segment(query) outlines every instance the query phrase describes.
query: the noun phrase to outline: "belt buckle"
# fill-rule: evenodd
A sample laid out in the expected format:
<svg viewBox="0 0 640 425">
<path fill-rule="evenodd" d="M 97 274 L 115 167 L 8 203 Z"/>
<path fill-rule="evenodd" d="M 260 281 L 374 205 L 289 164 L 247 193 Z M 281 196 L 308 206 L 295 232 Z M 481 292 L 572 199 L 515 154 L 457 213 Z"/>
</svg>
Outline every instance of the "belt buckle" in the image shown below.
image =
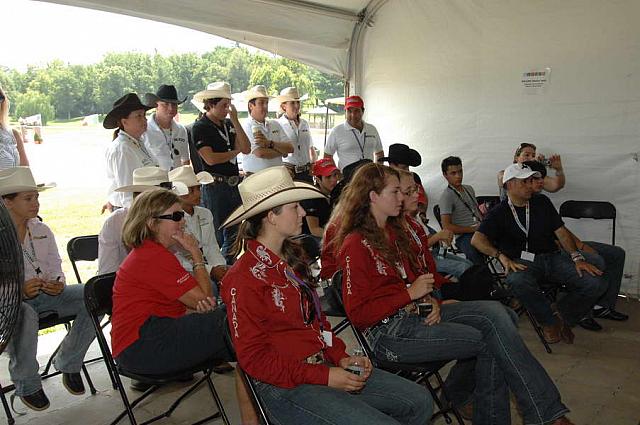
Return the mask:
<svg viewBox="0 0 640 425">
<path fill-rule="evenodd" d="M 228 177 L 227 177 L 226 181 L 228 185 L 233 187 L 238 185 L 240 181 L 240 177 L 238 176 L 230 176 Z"/>
</svg>

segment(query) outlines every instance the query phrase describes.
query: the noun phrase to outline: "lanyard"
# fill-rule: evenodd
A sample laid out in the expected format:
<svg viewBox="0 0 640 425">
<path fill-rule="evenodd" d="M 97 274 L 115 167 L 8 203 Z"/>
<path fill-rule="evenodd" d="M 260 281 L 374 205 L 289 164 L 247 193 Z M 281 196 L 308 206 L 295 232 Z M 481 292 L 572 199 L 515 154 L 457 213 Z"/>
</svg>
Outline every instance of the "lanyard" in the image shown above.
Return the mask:
<svg viewBox="0 0 640 425">
<path fill-rule="evenodd" d="M 296 137 L 296 142 L 298 149 L 299 153 L 301 149 L 299 132 L 299 128 L 298 126 L 293 119 L 289 119 L 288 116 L 285 115 Z"/>
<path fill-rule="evenodd" d="M 364 149 L 366 144 L 366 140 L 367 136 L 366 131 L 364 133 L 360 133 L 364 135 L 362 144 L 360 143 L 360 139 L 355 129 L 351 129 L 353 135 L 356 140 L 357 144 L 360 149 L 361 153 L 361 159 L 365 159 Z"/>
<path fill-rule="evenodd" d="M 172 128 L 169 129 L 169 138 L 167 138 L 167 135 L 164 129 L 160 128 L 161 131 L 165 140 L 167 146 L 169 150 L 170 156 L 172 163 L 173 163 L 174 157 L 174 147 L 172 135 Z"/>
<path fill-rule="evenodd" d="M 515 221 L 517 225 L 524 233 L 526 238 L 525 245 L 525 251 L 528 251 L 528 240 L 530 220 L 530 215 L 529 202 L 527 201 L 525 208 L 525 225 L 522 224 L 518 216 L 514 206 L 510 198 L 508 198 L 508 203 L 512 212 Z"/>
<path fill-rule="evenodd" d="M 306 289 L 312 296 L 313 300 L 313 304 L 315 311 L 316 317 L 318 321 L 321 334 L 324 330 L 323 322 L 321 316 L 322 311 L 320 302 L 319 298 L 315 289 L 311 287 L 305 282 L 301 279 L 297 277 L 293 271 L 288 267 L 285 270 L 285 275 L 289 281 L 298 285 Z"/>
<path fill-rule="evenodd" d="M 450 185 L 449 184 L 448 188 L 453 191 L 460 200 L 472 214 L 475 217 L 480 221 L 482 221 L 482 218 L 480 213 L 467 202 L 464 198 L 455 188 Z M 471 199 L 471 195 L 469 194 L 464 186 L 462 186 L 462 189 L 469 199 Z"/>
<path fill-rule="evenodd" d="M 197 229 L 196 228 L 192 229 L 195 231 L 197 230 L 197 235 L 195 235 L 197 240 L 198 240 L 200 250 L 203 255 L 203 261 L 208 264 L 208 261 L 203 248 L 203 233 L 202 228 L 200 222 L 200 218 L 194 207 L 194 214 L 190 217 L 192 222 L 195 218 L 195 222 L 197 225 Z"/>
<path fill-rule="evenodd" d="M 150 165 L 155 163 L 155 162 L 152 157 L 140 141 L 126 133 L 125 131 L 121 130 L 120 133 L 121 133 L 127 138 L 148 158 L 149 162 L 148 164 L 143 164 L 146 165 Z"/>
<path fill-rule="evenodd" d="M 227 143 L 228 149 L 231 152 L 232 148 L 228 130 L 225 120 L 222 121 L 222 126 L 224 130 L 224 134 L 221 130 L 219 126 L 217 126 L 214 122 L 214 125 L 222 139 Z"/>
<path fill-rule="evenodd" d="M 36 254 L 32 236 L 30 229 L 27 226 L 27 234 L 31 250 L 31 253 L 23 247 L 22 248 L 25 257 L 29 263 L 33 268 L 38 277 L 42 272 Z"/>
</svg>

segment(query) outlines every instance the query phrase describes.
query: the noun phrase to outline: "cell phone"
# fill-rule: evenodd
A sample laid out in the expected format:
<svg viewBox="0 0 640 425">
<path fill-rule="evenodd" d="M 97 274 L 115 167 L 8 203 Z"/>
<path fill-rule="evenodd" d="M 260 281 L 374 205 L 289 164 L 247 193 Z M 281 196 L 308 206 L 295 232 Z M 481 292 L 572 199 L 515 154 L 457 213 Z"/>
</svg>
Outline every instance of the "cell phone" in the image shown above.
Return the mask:
<svg viewBox="0 0 640 425">
<path fill-rule="evenodd" d="M 422 303 L 418 303 L 418 312 L 420 317 L 425 318 L 433 311 L 433 306 L 431 303 L 421 302 Z"/>
</svg>

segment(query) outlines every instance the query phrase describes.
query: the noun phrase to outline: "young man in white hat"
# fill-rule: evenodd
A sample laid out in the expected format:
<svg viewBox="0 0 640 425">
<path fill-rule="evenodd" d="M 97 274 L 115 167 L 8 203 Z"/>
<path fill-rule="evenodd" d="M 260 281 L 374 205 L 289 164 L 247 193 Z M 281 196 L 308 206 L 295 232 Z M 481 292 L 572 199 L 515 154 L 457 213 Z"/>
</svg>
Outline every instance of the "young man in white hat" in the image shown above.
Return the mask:
<svg viewBox="0 0 640 425">
<path fill-rule="evenodd" d="M 384 156 L 383 147 L 377 129 L 371 124 L 367 123 L 362 119 L 364 112 L 364 102 L 360 96 L 350 96 L 345 99 L 345 111 L 346 121 L 338 125 L 331 130 L 324 149 L 324 156 L 330 158 L 337 154 L 338 158 L 338 166 L 341 171 L 347 166 L 358 161 L 365 159 L 377 161 Z"/>
<path fill-rule="evenodd" d="M 160 168 L 168 170 L 190 163 L 187 133 L 186 128 L 174 119 L 178 112 L 178 105 L 182 104 L 186 99 L 179 100 L 175 86 L 162 84 L 156 93 L 146 93 L 144 97 L 144 103 L 148 106 L 157 108 L 155 112 L 147 120 L 147 130 L 143 136 L 145 145 L 150 152 L 157 158 Z"/>
<path fill-rule="evenodd" d="M 206 90 L 194 94 L 194 100 L 202 103 L 205 112 L 201 119 L 194 123 L 192 129 L 192 138 L 199 155 L 202 161 L 203 169 L 213 176 L 213 183 L 202 187 L 202 204 L 212 212 L 217 240 L 228 263 L 232 264 L 233 260 L 229 254 L 233 245 L 238 228 L 221 229 L 221 224 L 241 202 L 237 187 L 240 179 L 237 157 L 240 153 L 246 154 L 250 153 L 250 143 L 238 119 L 237 109 L 231 104 L 231 86 L 225 82 L 216 82 L 208 85 Z"/>
<path fill-rule="evenodd" d="M 283 165 L 283 158 L 294 151 L 292 143 L 287 137 L 277 120 L 267 120 L 269 96 L 264 85 L 257 85 L 245 92 L 245 98 L 248 103 L 249 117 L 245 122 L 243 127 L 251 143 L 251 152 L 243 156 L 243 169 L 246 176 L 266 168 Z"/>
<path fill-rule="evenodd" d="M 184 184 L 188 189 L 188 193 L 180 196 L 182 207 L 185 213 L 185 221 L 189 232 L 194 235 L 199 242 L 203 255 L 206 268 L 212 280 L 219 283 L 228 269 L 226 261 L 222 255 L 216 237 L 212 213 L 206 208 L 200 207 L 201 199 L 201 187 L 213 183 L 213 176 L 205 171 L 196 174 L 191 166 L 182 166 L 169 172 L 168 177 L 171 182 Z M 192 262 L 183 251 L 178 251 L 176 255 L 183 266 L 188 271 L 192 271 Z M 217 289 L 213 292 L 217 297 Z"/>
<path fill-rule="evenodd" d="M 506 281 L 515 295 L 542 326 L 544 336 L 548 343 L 555 343 L 561 340 L 569 344 L 573 343 L 574 336 L 570 328 L 578 323 L 591 309 L 600 296 L 607 290 L 607 282 L 601 278 L 604 263 L 599 256 L 579 251 L 550 199 L 543 195 L 533 196 L 533 179 L 541 177 L 540 173 L 523 164 L 515 163 L 505 169 L 503 184 L 507 192 L 507 199 L 491 209 L 473 236 L 470 243 L 482 253 L 500 260 L 507 274 Z M 556 312 L 550 302 L 541 291 L 539 285 L 543 281 L 564 282 L 569 292 L 556 303 Z M 558 249 L 556 239 L 562 247 L 564 251 Z"/>
<path fill-rule="evenodd" d="M 73 325 L 65 337 L 53 361 L 54 367 L 61 372 L 63 385 L 73 395 L 85 394 L 85 388 L 80 374 L 85 354 L 95 336 L 94 330 L 84 304 L 83 285 L 66 285 L 64 273 L 54 234 L 48 226 L 37 218 L 40 206 L 38 192 L 51 186 L 36 185 L 30 169 L 26 167 L 14 167 L 0 171 L 0 195 L 14 223 L 24 260 L 24 275 L 21 287 L 23 295 L 17 324 L 8 346 L 10 376 L 15 385 L 15 394 L 29 408 L 39 411 L 49 408 L 50 403 L 42 388 L 37 355 L 39 317 L 55 313 L 61 317 L 74 315 Z"/>
<path fill-rule="evenodd" d="M 103 274 L 116 272 L 128 254 L 128 251 L 122 241 L 122 228 L 128 212 L 128 207 L 124 207 L 113 211 L 105 221 L 98 237 L 99 244 L 98 249 L 98 274 Z M 133 171 L 133 184 L 120 187 L 114 190 L 119 193 L 132 193 L 134 198 L 138 194 L 143 192 L 161 187 L 169 189 L 180 196 L 188 193 L 188 188 L 181 183 L 170 183 L 167 171 L 155 166 L 138 168 Z"/>
<path fill-rule="evenodd" d="M 311 175 L 311 171 L 313 164 L 317 159 L 317 155 L 314 147 L 308 122 L 300 116 L 301 97 L 296 87 L 287 87 L 280 92 L 276 99 L 280 107 L 283 114 L 277 121 L 281 126 L 287 138 L 292 141 L 293 147 L 293 152 L 283 159 L 284 164 L 292 174 L 294 180 L 303 180 L 313 184 L 313 179 Z"/>
</svg>

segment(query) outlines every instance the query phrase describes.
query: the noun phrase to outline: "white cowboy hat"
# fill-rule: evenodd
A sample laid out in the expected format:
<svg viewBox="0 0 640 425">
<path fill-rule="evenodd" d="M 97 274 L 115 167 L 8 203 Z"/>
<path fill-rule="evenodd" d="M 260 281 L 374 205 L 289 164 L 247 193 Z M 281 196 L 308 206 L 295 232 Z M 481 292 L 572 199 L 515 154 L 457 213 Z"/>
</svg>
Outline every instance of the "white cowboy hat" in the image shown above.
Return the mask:
<svg viewBox="0 0 640 425">
<path fill-rule="evenodd" d="M 185 165 L 169 171 L 168 176 L 170 182 L 177 183 L 179 182 L 188 187 L 204 185 L 213 183 L 214 179 L 210 173 L 203 171 L 196 174 L 195 173 L 191 165 Z"/>
<path fill-rule="evenodd" d="M 191 104 L 196 107 L 197 110 L 201 113 L 205 113 L 206 111 L 205 109 L 202 101 L 199 101 L 194 98 L 191 98 L 190 101 Z"/>
<path fill-rule="evenodd" d="M 320 198 L 326 197 L 315 186 L 293 180 L 288 170 L 283 166 L 277 166 L 264 169 L 253 174 L 243 180 L 238 186 L 239 191 L 242 201 L 242 205 L 232 212 L 221 227 L 227 227 L 237 224 L 246 219 L 278 206 L 307 199 Z"/>
<path fill-rule="evenodd" d="M 308 93 L 300 97 L 299 92 L 296 87 L 288 87 L 283 89 L 280 93 L 276 98 L 276 102 L 279 104 L 290 101 L 305 101 L 308 97 Z"/>
<path fill-rule="evenodd" d="M 43 184 L 36 184 L 31 171 L 29 167 L 23 166 L 19 166 L 6 169 L 0 171 L 0 196 L 15 193 L 31 191 L 41 191 L 55 187 L 55 183 Z"/>
<path fill-rule="evenodd" d="M 266 98 L 268 99 L 272 97 L 268 95 L 266 87 L 263 85 L 256 85 L 244 92 L 243 95 L 246 102 L 250 101 L 257 98 Z"/>
<path fill-rule="evenodd" d="M 207 88 L 204 90 L 196 93 L 193 97 L 195 101 L 202 102 L 207 99 L 222 98 L 231 99 L 231 88 L 229 84 L 225 82 L 215 82 L 207 85 Z"/>
<path fill-rule="evenodd" d="M 133 192 L 140 193 L 160 187 L 162 187 L 170 190 L 179 196 L 185 195 L 189 193 L 188 187 L 184 184 L 179 182 L 173 183 L 170 182 L 166 171 L 154 166 L 136 168 L 133 172 L 133 185 L 122 186 L 114 190 L 117 192 Z"/>
</svg>

